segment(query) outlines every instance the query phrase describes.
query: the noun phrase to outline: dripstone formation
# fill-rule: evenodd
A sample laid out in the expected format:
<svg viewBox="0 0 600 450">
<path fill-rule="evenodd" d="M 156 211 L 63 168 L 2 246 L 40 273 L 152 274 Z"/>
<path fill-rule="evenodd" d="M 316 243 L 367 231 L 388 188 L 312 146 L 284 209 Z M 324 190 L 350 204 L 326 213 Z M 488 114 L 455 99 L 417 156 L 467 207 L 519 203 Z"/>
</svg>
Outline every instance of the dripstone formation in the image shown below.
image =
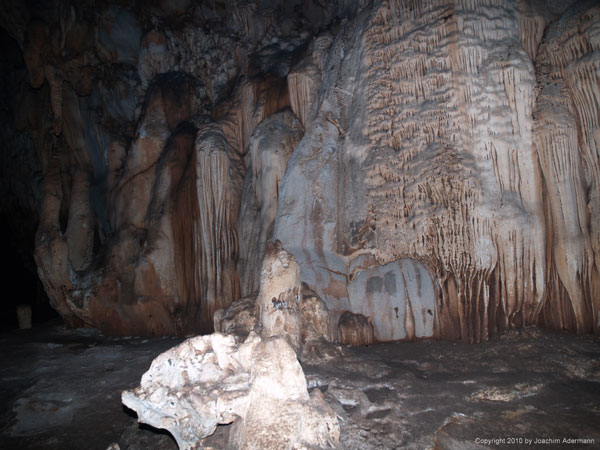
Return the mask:
<svg viewBox="0 0 600 450">
<path fill-rule="evenodd" d="M 600 7 L 596 1 L 478 0 L 232 1 L 75 2 L 59 0 L 41 3 L 8 1 L 0 8 L 0 24 L 21 48 L 28 74 L 15 93 L 16 129 L 29 135 L 43 176 L 35 254 L 39 276 L 53 306 L 70 326 L 89 325 L 115 335 L 181 335 L 213 332 L 215 312 L 244 297 L 247 334 L 257 325 L 285 334 L 304 314 L 301 301 L 311 293 L 318 331 L 325 339 L 352 343 L 431 338 L 481 342 L 499 332 L 532 324 L 580 333 L 600 333 Z M 277 240 L 297 265 L 293 289 L 279 298 L 261 298 L 268 243 Z M 236 315 L 223 309 L 217 323 L 234 324 Z"/>
<path fill-rule="evenodd" d="M 320 448 L 333 447 L 339 440 L 339 425 L 334 411 L 325 401 L 320 390 L 316 389 L 309 395 L 304 374 L 293 350 L 283 337 L 262 339 L 252 331 L 243 343 L 236 343 L 233 335 L 225 336 L 219 333 L 192 338 L 157 357 L 142 378 L 140 386 L 133 391 L 125 391 L 122 395 L 123 403 L 137 412 L 140 421 L 159 428 L 166 428 L 174 437 L 181 450 L 202 448 L 202 438 L 211 435 L 219 424 L 233 424 L 227 448 L 252 450 L 296 448 Z"/>
</svg>

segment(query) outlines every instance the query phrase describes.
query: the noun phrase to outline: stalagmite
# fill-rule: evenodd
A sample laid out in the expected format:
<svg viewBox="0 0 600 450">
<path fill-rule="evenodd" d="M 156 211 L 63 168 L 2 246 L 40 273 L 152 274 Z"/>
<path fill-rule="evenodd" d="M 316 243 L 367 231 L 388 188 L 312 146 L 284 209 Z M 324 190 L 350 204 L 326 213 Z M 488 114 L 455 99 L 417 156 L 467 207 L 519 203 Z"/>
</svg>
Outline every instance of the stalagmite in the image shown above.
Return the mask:
<svg viewBox="0 0 600 450">
<path fill-rule="evenodd" d="M 331 319 L 328 308 L 320 297 L 299 279 L 299 268 L 293 256 L 284 249 L 278 240 L 268 244 L 262 264 L 260 283 L 260 290 L 257 295 L 251 295 L 235 302 L 225 309 L 216 311 L 214 315 L 215 330 L 243 337 L 254 330 L 265 338 L 276 336 L 284 337 L 297 353 L 301 354 L 306 343 L 332 341 L 335 337 L 331 324 Z"/>
<path fill-rule="evenodd" d="M 292 256 L 282 247 L 280 242 L 269 243 L 262 266 L 260 284 L 260 292 L 257 300 L 259 311 L 260 323 L 266 336 L 286 336 L 296 351 L 301 347 L 301 315 L 299 308 L 301 297 L 301 283 L 298 266 Z"/>
<path fill-rule="evenodd" d="M 232 334 L 245 339 L 251 331 L 255 330 L 257 323 L 257 319 L 256 296 L 248 296 L 235 301 L 228 308 L 217 310 L 214 314 L 214 331 L 226 334 Z"/>
</svg>

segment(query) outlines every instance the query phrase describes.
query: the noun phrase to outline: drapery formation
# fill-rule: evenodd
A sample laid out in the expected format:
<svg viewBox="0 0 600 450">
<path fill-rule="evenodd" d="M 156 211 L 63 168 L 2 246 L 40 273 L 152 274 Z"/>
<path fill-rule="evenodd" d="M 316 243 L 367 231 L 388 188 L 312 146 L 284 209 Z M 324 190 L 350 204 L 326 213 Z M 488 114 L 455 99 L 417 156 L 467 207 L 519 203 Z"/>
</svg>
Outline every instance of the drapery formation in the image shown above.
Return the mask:
<svg viewBox="0 0 600 450">
<path fill-rule="evenodd" d="M 166 18 L 158 28 L 139 11 L 107 8 L 93 21 L 63 0 L 46 21 L 33 17 L 18 28 L 18 15 L 0 14 L 0 21 L 22 46 L 30 85 L 38 89 L 48 121 L 27 116 L 26 126 L 39 149 L 44 181 L 36 255 L 40 276 L 55 307 L 70 325 L 86 323 L 114 333 L 181 334 L 211 330 L 213 312 L 241 296 L 257 293 L 263 256 L 268 241 L 278 238 L 299 264 L 300 278 L 326 302 L 334 324 L 346 310 L 369 319 L 376 340 L 438 338 L 478 342 L 506 329 L 536 324 L 583 333 L 600 331 L 600 175 L 599 6 L 593 1 L 558 2 L 543 6 L 533 0 L 381 0 L 319 4 L 300 0 L 282 5 L 235 1 L 221 12 L 208 4 L 186 6 L 191 23 L 175 29 Z M 289 22 L 286 15 L 301 9 L 304 18 Z"/>
</svg>

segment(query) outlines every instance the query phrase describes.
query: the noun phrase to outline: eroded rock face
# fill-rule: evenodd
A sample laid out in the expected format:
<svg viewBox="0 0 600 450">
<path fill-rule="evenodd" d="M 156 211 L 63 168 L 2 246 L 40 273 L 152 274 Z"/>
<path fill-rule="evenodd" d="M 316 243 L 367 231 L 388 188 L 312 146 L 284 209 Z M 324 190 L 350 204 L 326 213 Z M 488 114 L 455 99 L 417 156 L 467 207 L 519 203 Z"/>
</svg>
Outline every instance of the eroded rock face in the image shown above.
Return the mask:
<svg viewBox="0 0 600 450">
<path fill-rule="evenodd" d="M 235 338 L 218 333 L 193 338 L 158 356 L 142 378 L 140 386 L 133 391 L 124 391 L 122 395 L 123 404 L 137 412 L 140 422 L 168 430 L 175 438 L 180 449 L 202 448 L 201 439 L 215 432 L 216 425 L 234 423 L 228 448 L 237 449 L 280 449 L 303 446 L 326 447 L 339 442 L 339 427 L 335 413 L 325 402 L 321 393 L 309 395 L 304 375 L 295 353 L 283 337 L 262 339 L 252 331 L 244 343 L 236 343 Z"/>
<path fill-rule="evenodd" d="M 533 0 L 512 1 L 398 0 L 315 2 L 180 2 L 145 8 L 60 1 L 46 3 L 33 13 L 15 0 L 0 12 L 0 22 L 22 48 L 29 84 L 39 90 L 22 97 L 20 124 L 37 147 L 44 179 L 36 255 L 40 276 L 54 306 L 70 325 L 85 323 L 116 334 L 180 334 L 213 331 L 213 312 L 259 290 L 266 243 L 277 238 L 300 267 L 293 289 L 303 280 L 324 301 L 334 325 L 345 310 L 370 318 L 376 340 L 443 338 L 479 342 L 502 330 L 536 324 L 581 332 L 600 332 L 598 141 L 598 6 L 590 1 L 541 3 Z M 263 306 L 264 328 L 275 327 L 285 314 L 277 311 L 271 324 Z M 324 321 L 319 333 L 336 339 L 337 327 L 327 328 Z M 295 313 L 283 322 L 293 329 Z"/>
<path fill-rule="evenodd" d="M 352 281 L 348 285 L 348 293 L 350 306 L 349 310 L 370 317 L 375 338 L 378 341 L 390 341 L 408 339 L 432 337 L 434 333 L 436 302 L 436 293 L 433 281 L 426 267 L 414 260 L 408 259 L 403 259 L 384 265 L 364 269 L 359 259 L 354 265 Z"/>
<path fill-rule="evenodd" d="M 553 13 L 541 11 L 534 2 L 501 3 L 483 0 L 468 3 L 439 1 L 414 2 L 392 1 L 377 2 L 355 20 L 343 25 L 325 52 L 327 70 L 322 73 L 319 88 L 312 88 L 308 76 L 292 102 L 307 131 L 290 161 L 282 185 L 274 235 L 297 258 L 302 278 L 324 299 L 333 315 L 349 309 L 373 318 L 375 332 L 385 338 L 428 336 L 481 342 L 499 331 L 535 323 L 581 332 L 600 331 L 597 300 L 598 272 L 594 257 L 596 229 L 595 213 L 598 155 L 590 156 L 589 148 L 598 148 L 594 135 L 599 111 L 589 106 L 598 93 L 597 38 L 598 7 L 592 2 L 579 2 L 557 20 Z M 417 278 L 402 280 L 403 269 L 394 270 L 396 289 L 385 287 L 386 264 L 413 264 L 427 287 L 419 293 Z M 371 290 L 372 304 L 356 296 L 375 274 L 383 282 Z M 306 91 L 319 92 L 317 99 L 303 100 Z M 380 321 L 396 321 L 382 326 Z"/>
<path fill-rule="evenodd" d="M 23 100 L 22 109 L 32 117 L 19 117 L 22 127 L 34 137 L 44 172 L 43 196 L 35 254 L 39 274 L 53 305 L 69 325 L 88 324 L 111 334 L 181 334 L 212 331 L 214 312 L 258 287 L 260 267 L 276 214 L 277 193 L 289 157 L 303 133 L 303 127 L 291 110 L 286 76 L 317 29 L 354 12 L 359 5 L 340 8 L 313 5 L 293 21 L 275 19 L 291 14 L 299 2 L 284 5 L 229 1 L 198 5 L 182 2 L 151 8 L 56 1 L 32 11 L 18 2 L 8 2 L 0 13 L 0 22 L 22 47 L 30 85 L 38 89 L 39 118 L 32 113 L 32 102 Z M 256 218 L 238 224 L 242 200 Z M 246 173 L 252 186 L 244 189 Z"/>
</svg>

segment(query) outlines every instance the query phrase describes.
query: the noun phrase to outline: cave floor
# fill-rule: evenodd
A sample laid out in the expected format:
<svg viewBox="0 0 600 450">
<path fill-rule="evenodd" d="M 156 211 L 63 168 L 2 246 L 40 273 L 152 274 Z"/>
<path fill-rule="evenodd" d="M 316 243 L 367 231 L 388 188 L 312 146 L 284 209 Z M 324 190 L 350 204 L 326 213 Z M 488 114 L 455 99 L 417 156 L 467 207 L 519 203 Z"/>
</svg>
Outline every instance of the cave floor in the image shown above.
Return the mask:
<svg viewBox="0 0 600 450">
<path fill-rule="evenodd" d="M 571 336 L 531 328 L 518 332 L 509 332 L 487 343 L 475 345 L 432 341 L 386 344 L 357 348 L 333 346 L 315 348 L 306 354 L 303 365 L 310 389 L 321 389 L 341 419 L 341 446 L 346 449 L 381 449 L 404 448 L 418 449 L 553 448 L 600 448 L 600 338 L 589 336 Z M 155 356 L 178 343 L 181 339 L 108 338 L 91 329 L 68 330 L 54 322 L 32 330 L 0 334 L 0 449 L 104 449 L 115 441 L 123 449 L 177 449 L 169 434 L 138 425 L 135 416 L 120 404 L 120 391 L 135 387 Z M 205 448 L 224 448 L 229 427 L 223 426 L 211 437 L 205 440 Z"/>
<path fill-rule="evenodd" d="M 387 449 L 398 448 L 423 449 L 546 448 L 600 448 L 600 340 L 591 336 L 576 336 L 546 332 L 533 327 L 519 331 L 511 331 L 484 344 L 470 344 L 428 341 L 413 343 L 384 344 L 371 347 L 344 349 L 344 358 L 334 356 L 329 366 L 304 364 L 304 369 L 310 386 L 316 386 L 325 392 L 330 404 L 334 405 L 342 419 L 341 443 L 348 449 Z M 563 438 L 588 439 L 593 442 L 563 443 Z"/>
</svg>

